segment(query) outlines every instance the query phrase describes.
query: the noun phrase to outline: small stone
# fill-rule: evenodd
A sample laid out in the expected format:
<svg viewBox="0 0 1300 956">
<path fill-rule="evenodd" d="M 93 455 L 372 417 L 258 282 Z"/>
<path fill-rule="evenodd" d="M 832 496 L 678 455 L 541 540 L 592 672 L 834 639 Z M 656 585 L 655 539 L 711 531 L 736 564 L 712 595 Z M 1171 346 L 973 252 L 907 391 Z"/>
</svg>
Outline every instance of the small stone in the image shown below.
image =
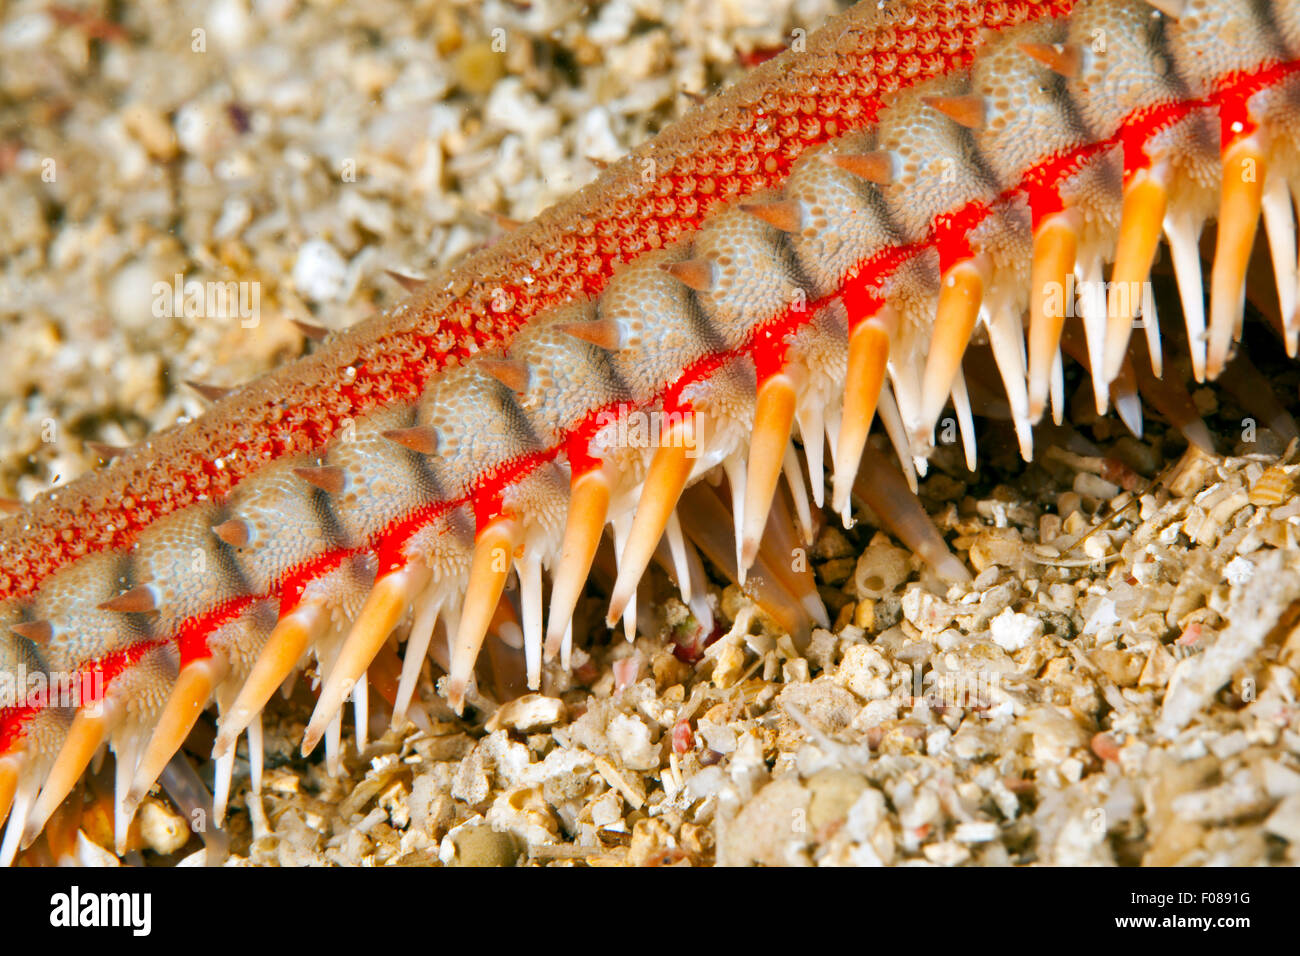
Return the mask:
<svg viewBox="0 0 1300 956">
<path fill-rule="evenodd" d="M 891 695 L 893 670 L 888 661 L 875 646 L 855 643 L 847 648 L 835 676 L 838 683 L 845 687 L 858 697 L 868 701 L 886 699 Z"/>
<path fill-rule="evenodd" d="M 560 699 L 532 693 L 508 702 L 496 711 L 486 724 L 486 729 L 490 732 L 503 728 L 524 733 L 531 733 L 556 725 L 565 718 L 565 705 Z"/>
<path fill-rule="evenodd" d="M 233 137 L 233 133 L 223 107 L 215 103 L 195 101 L 181 106 L 174 115 L 173 124 L 177 141 L 184 151 L 202 159 L 212 159 L 228 148 Z"/>
<path fill-rule="evenodd" d="M 463 867 L 513 867 L 521 855 L 521 848 L 516 837 L 509 833 L 495 831 L 488 824 L 463 827 L 450 836 L 455 849 L 455 855 L 449 865 Z"/>
<path fill-rule="evenodd" d="M 1090 656 L 1095 664 L 1115 683 L 1122 687 L 1136 686 L 1146 663 L 1140 655 L 1128 650 L 1120 650 L 1113 647 L 1094 650 Z"/>
<path fill-rule="evenodd" d="M 1138 685 L 1144 687 L 1163 687 L 1167 684 L 1173 672 L 1176 662 L 1166 647 L 1161 643 L 1157 642 L 1153 647 L 1148 657 L 1145 665 L 1138 679 Z"/>
<path fill-rule="evenodd" d="M 853 545 L 837 526 L 827 523 L 819 534 L 813 548 L 812 556 L 818 560 L 825 560 L 848 557 L 857 553 Z"/>
<path fill-rule="evenodd" d="M 924 634 L 936 634 L 947 628 L 955 616 L 958 609 L 950 605 L 921 586 L 914 584 L 908 586 L 901 600 L 902 613 L 909 622 Z"/>
<path fill-rule="evenodd" d="M 1093 736 L 1090 746 L 1095 755 L 1105 761 L 1119 762 L 1120 748 L 1114 737 L 1105 733 L 1098 733 Z"/>
<path fill-rule="evenodd" d="M 1238 730 L 1231 733 L 1217 737 L 1210 741 L 1209 746 L 1210 751 L 1222 761 L 1245 750 L 1249 745 L 1245 732 Z"/>
<path fill-rule="evenodd" d="M 124 110 L 122 120 L 127 129 L 141 144 L 154 159 L 166 162 L 175 157 L 178 151 L 178 144 L 174 130 L 162 113 L 153 107 L 140 103 L 136 103 Z"/>
<path fill-rule="evenodd" d="M 1021 650 L 1043 635 L 1042 621 L 1036 616 L 1017 613 L 1008 607 L 989 621 L 990 635 L 998 646 L 1009 652 Z"/>
<path fill-rule="evenodd" d="M 618 714 L 609 723 L 606 733 L 611 744 L 615 747 L 624 766 L 634 770 L 656 770 L 660 766 L 658 747 L 652 742 L 649 728 L 639 717 Z"/>
<path fill-rule="evenodd" d="M 544 845 L 553 843 L 558 836 L 558 825 L 539 787 L 521 787 L 497 797 L 487 815 L 488 823 L 498 830 L 513 833 L 529 845 Z"/>
<path fill-rule="evenodd" d="M 172 811 L 154 799 L 147 799 L 140 807 L 139 817 L 141 838 L 147 847 L 160 855 L 166 856 L 179 851 L 189 840 L 191 833 L 184 817 Z"/>
<path fill-rule="evenodd" d="M 845 627 L 852 626 L 853 617 L 857 606 L 851 602 L 842 606 L 836 616 L 832 626 L 832 630 L 837 633 L 843 630 Z"/>
<path fill-rule="evenodd" d="M 1178 465 L 1177 470 L 1169 485 L 1169 492 L 1176 497 L 1189 498 L 1193 496 L 1208 484 L 1215 476 L 1216 459 L 1206 454 L 1194 445 L 1190 445 Z"/>
<path fill-rule="evenodd" d="M 154 263 L 132 261 L 122 268 L 112 277 L 105 303 L 112 318 L 117 325 L 133 334 L 144 334 L 149 326 L 157 322 L 152 309 L 155 299 L 153 290 L 157 269 Z M 171 297 L 169 292 L 166 297 L 169 303 Z"/>
<path fill-rule="evenodd" d="M 733 643 L 728 643 L 718 651 L 712 677 L 712 681 L 717 687 L 725 689 L 734 685 L 744 673 L 745 653 L 742 647 Z"/>
<path fill-rule="evenodd" d="M 1271 798 L 1280 799 L 1300 793 L 1300 774 L 1276 760 L 1269 760 L 1264 762 L 1260 768 L 1261 777 L 1266 791 Z"/>
<path fill-rule="evenodd" d="M 952 837 L 959 843 L 968 844 L 987 843 L 997 838 L 998 832 L 998 827 L 996 823 L 984 821 L 969 821 L 959 824 L 956 828 Z"/>
<path fill-rule="evenodd" d="M 1104 501 L 1115 497 L 1120 491 L 1119 486 L 1097 475 L 1090 472 L 1081 471 L 1076 474 L 1073 484 L 1074 491 L 1081 495 Z"/>
<path fill-rule="evenodd" d="M 313 239 L 304 243 L 300 248 L 292 270 L 292 280 L 295 287 L 309 302 L 328 302 L 340 298 L 346 285 L 348 268 L 345 260 L 335 247 L 325 240 Z"/>
<path fill-rule="evenodd" d="M 690 665 L 678 659 L 674 654 L 666 652 L 655 655 L 651 662 L 651 671 L 654 677 L 657 689 L 662 693 L 668 688 L 677 685 L 682 685 L 690 676 L 693 670 Z"/>
<path fill-rule="evenodd" d="M 1240 587 L 1250 580 L 1255 570 L 1254 564 L 1248 560 L 1239 556 L 1234 558 L 1223 568 L 1223 575 L 1233 587 Z"/>
<path fill-rule="evenodd" d="M 707 714 L 697 722 L 697 730 L 710 750 L 723 755 L 730 754 L 736 750 L 738 740 L 736 731 L 730 722 L 717 723 L 709 719 Z M 718 707 L 725 709 L 725 704 Z"/>
<path fill-rule="evenodd" d="M 297 775 L 280 768 L 276 768 L 268 771 L 264 777 L 263 786 L 264 790 L 271 793 L 286 795 L 299 793 L 300 781 Z"/>
<path fill-rule="evenodd" d="M 829 825 L 845 819 L 850 809 L 868 786 L 866 779 L 854 771 L 839 769 L 826 769 L 812 776 L 805 784 L 811 795 L 808 813 L 809 822 L 815 834 Z"/>
<path fill-rule="evenodd" d="M 440 839 L 442 835 L 454 821 L 455 803 L 448 794 L 442 791 L 436 778 L 431 774 L 423 774 L 415 778 L 407 801 L 407 805 L 412 829 L 434 839 Z"/>
<path fill-rule="evenodd" d="M 633 825 L 627 859 L 628 865 L 637 866 L 660 865 L 685 856 L 678 848 L 670 830 L 659 819 L 641 819 Z"/>
<path fill-rule="evenodd" d="M 824 629 L 818 628 L 813 631 L 809 644 L 804 653 L 810 664 L 820 670 L 824 671 L 833 666 L 838 640 L 835 634 Z"/>
<path fill-rule="evenodd" d="M 776 700 L 779 707 L 791 706 L 824 733 L 834 734 L 849 726 L 861 709 L 861 704 L 851 693 L 824 674 L 808 684 L 791 684 L 786 686 Z"/>
<path fill-rule="evenodd" d="M 1293 845 L 1300 845 L 1300 794 L 1292 794 L 1281 801 L 1266 820 L 1264 826 L 1267 831 L 1286 840 Z"/>
<path fill-rule="evenodd" d="M 1109 551 L 1104 533 L 1096 533 L 1084 539 L 1082 546 L 1082 550 L 1087 557 L 1095 561 L 1098 561 L 1106 557 Z"/>
<path fill-rule="evenodd" d="M 946 841 L 939 843 L 926 845 L 923 849 L 923 853 L 928 861 L 938 866 L 956 866 L 966 862 L 970 859 L 970 852 L 967 847 L 953 841 Z"/>
<path fill-rule="evenodd" d="M 484 40 L 465 45 L 456 55 L 452 64 L 453 71 L 460 85 L 468 92 L 482 95 L 490 92 L 505 71 L 505 58 L 503 54 L 492 49 L 492 42 Z"/>
<path fill-rule="evenodd" d="M 1025 549 L 1018 529 L 1008 528 L 989 528 L 979 533 L 972 544 L 969 553 L 971 565 L 979 572 L 995 565 L 1014 569 L 1022 566 L 1025 559 Z"/>
<path fill-rule="evenodd" d="M 910 556 L 907 551 L 893 546 L 882 536 L 878 536 L 865 550 L 857 561 L 853 574 L 854 591 L 860 599 L 879 599 L 894 591 L 910 574 Z"/>
<path fill-rule="evenodd" d="M 855 559 L 849 557 L 827 561 L 819 567 L 820 577 L 826 584 L 837 587 L 844 584 L 854 572 L 856 565 Z"/>
<path fill-rule="evenodd" d="M 484 747 L 480 745 L 476 747 L 462 759 L 454 776 L 451 788 L 451 796 L 473 806 L 485 801 L 490 793 L 491 785 L 485 764 Z"/>
<path fill-rule="evenodd" d="M 718 863 L 723 866 L 741 866 L 756 863 L 771 866 L 789 866 L 804 863 L 803 852 L 809 840 L 807 821 L 810 794 L 796 779 L 785 777 L 767 784 L 743 808 L 721 833 Z"/>
<path fill-rule="evenodd" d="M 590 802 L 584 810 L 582 816 L 587 817 L 592 825 L 599 829 L 611 827 L 622 821 L 624 802 L 618 790 L 611 788 L 594 800 Z"/>
<path fill-rule="evenodd" d="M 782 666 L 782 682 L 787 684 L 808 682 L 810 678 L 809 662 L 801 658 L 796 660 L 786 661 Z"/>
<path fill-rule="evenodd" d="M 854 625 L 868 632 L 874 629 L 875 615 L 875 601 L 868 598 L 859 601 L 854 609 L 852 620 Z"/>
</svg>

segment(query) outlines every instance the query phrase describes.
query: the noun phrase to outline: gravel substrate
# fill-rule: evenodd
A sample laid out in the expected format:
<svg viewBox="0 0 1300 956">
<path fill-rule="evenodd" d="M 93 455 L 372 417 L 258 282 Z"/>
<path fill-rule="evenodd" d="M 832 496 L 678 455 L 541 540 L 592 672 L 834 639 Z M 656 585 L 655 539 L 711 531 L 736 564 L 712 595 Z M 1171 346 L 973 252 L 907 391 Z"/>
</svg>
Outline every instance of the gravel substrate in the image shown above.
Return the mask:
<svg viewBox="0 0 1300 956">
<path fill-rule="evenodd" d="M 241 758 L 229 823 L 232 865 L 621 864 L 1239 864 L 1300 862 L 1300 560 L 1297 443 L 1255 428 L 1215 390 L 1194 395 L 1228 457 L 1208 458 L 1151 418 L 1141 442 L 1072 402 L 1073 420 L 1102 453 L 1086 454 L 1040 437 L 1038 462 L 1023 467 L 992 431 L 978 475 L 966 473 L 955 447 L 941 448 L 920 494 L 940 530 L 977 579 L 949 588 L 863 516 L 851 532 L 825 526 L 809 556 L 835 623 L 801 653 L 737 588 L 714 588 L 724 635 L 694 664 L 674 655 L 671 630 L 627 643 L 603 635 L 576 658 L 576 674 L 548 672 L 548 697 L 525 697 L 461 723 L 435 706 L 433 734 L 386 735 L 360 756 L 348 745 L 341 777 L 296 756 L 308 703 L 305 687 L 270 711 L 263 795 L 252 796 Z M 6 5 L 0 30 L 0 494 L 24 499 L 95 466 L 94 442 L 122 446 L 203 410 L 204 399 L 182 383 L 238 384 L 310 347 L 295 319 L 339 330 L 396 302 L 403 293 L 383 270 L 428 276 L 563 197 L 798 28 L 814 30 L 836 5 L 826 2 L 395 3 L 257 2 L 50 6 L 42 1 Z M 170 313 L 154 286 L 196 280 L 254 284 L 257 315 Z M 149 800 L 141 840 L 145 862 L 201 861 L 165 800 Z M 84 861 L 110 862 L 103 831 L 81 842 Z M 1294 399 L 1297 375 L 1283 369 L 1272 380 Z"/>
</svg>

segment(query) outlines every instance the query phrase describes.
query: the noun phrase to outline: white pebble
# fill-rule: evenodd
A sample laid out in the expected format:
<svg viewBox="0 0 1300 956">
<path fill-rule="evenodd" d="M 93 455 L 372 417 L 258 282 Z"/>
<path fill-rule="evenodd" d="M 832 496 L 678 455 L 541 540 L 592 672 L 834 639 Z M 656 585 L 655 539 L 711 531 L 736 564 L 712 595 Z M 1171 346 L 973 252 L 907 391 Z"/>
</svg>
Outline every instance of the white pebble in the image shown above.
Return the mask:
<svg viewBox="0 0 1300 956">
<path fill-rule="evenodd" d="M 983 821 L 970 821 L 959 824 L 954 832 L 953 837 L 958 843 L 970 844 L 985 843 L 994 840 L 998 834 L 998 827 L 996 823 Z"/>
<path fill-rule="evenodd" d="M 721 754 L 728 754 L 734 752 L 737 746 L 737 735 L 735 729 L 727 724 L 718 724 L 702 719 L 697 724 L 699 732 L 710 749 Z"/>
<path fill-rule="evenodd" d="M 1100 602 L 1087 621 L 1083 632 L 1085 635 L 1098 633 L 1102 628 L 1118 623 L 1120 619 L 1116 613 L 1116 606 L 1114 601 L 1108 598 L 1104 598 Z"/>
<path fill-rule="evenodd" d="M 578 137 L 578 148 L 580 156 L 612 162 L 620 158 L 623 151 L 611 128 L 609 111 L 599 106 L 591 109 L 582 115 Z"/>
<path fill-rule="evenodd" d="M 926 753 L 930 756 L 940 755 L 946 752 L 952 737 L 952 733 L 947 727 L 941 726 L 928 734 L 926 738 Z"/>
<path fill-rule="evenodd" d="M 232 50 L 242 48 L 248 42 L 254 24 L 242 0 L 219 0 L 208 10 L 208 20 L 214 38 L 224 46 Z"/>
<path fill-rule="evenodd" d="M 617 749 L 623 765 L 634 770 L 658 769 L 659 763 L 657 748 L 652 744 L 649 731 L 645 724 L 636 717 L 619 714 L 611 720 L 607 729 L 607 738 Z"/>
<path fill-rule="evenodd" d="M 1020 650 L 1042 634 L 1042 622 L 1037 618 L 1031 615 L 1016 613 L 1009 607 L 990 620 L 990 633 L 993 640 L 998 646 L 1009 652 Z"/>
<path fill-rule="evenodd" d="M 526 90 L 521 80 L 515 77 L 508 77 L 496 84 L 484 111 L 486 121 L 508 131 L 513 132 L 533 143 L 555 136 L 559 129 L 559 119 L 555 110 L 540 103 L 535 95 Z"/>
<path fill-rule="evenodd" d="M 1300 794 L 1293 794 L 1280 802 L 1265 822 L 1265 829 L 1269 832 L 1286 840 L 1292 844 L 1300 844 Z"/>
<path fill-rule="evenodd" d="M 969 859 L 970 853 L 968 849 L 952 841 L 924 845 L 923 852 L 927 860 L 936 865 L 945 866 L 957 866 Z"/>
<path fill-rule="evenodd" d="M 716 765 L 705 769 L 696 774 L 687 781 L 687 795 L 692 801 L 706 798 L 715 795 L 720 792 L 727 783 L 726 777 L 721 768 Z"/>
<path fill-rule="evenodd" d="M 1238 555 L 1224 567 L 1224 574 L 1229 583 L 1235 587 L 1245 584 L 1254 574 L 1255 566 L 1252 562 Z"/>
<path fill-rule="evenodd" d="M 305 242 L 300 249 L 292 271 L 292 278 L 295 288 L 308 300 L 314 302 L 326 302 L 338 298 L 345 286 L 347 277 L 347 263 L 340 254 L 328 241 L 318 239 Z"/>
<path fill-rule="evenodd" d="M 107 299 L 109 311 L 116 325 L 122 328 L 139 332 L 156 323 L 153 311 L 154 296 L 153 289 L 159 270 L 147 262 L 133 261 L 122 268 L 112 278 Z M 166 300 L 170 305 L 170 292 Z"/>
<path fill-rule="evenodd" d="M 213 158 L 224 151 L 232 137 L 232 131 L 223 109 L 218 104 L 202 101 L 196 101 L 185 104 L 177 111 L 173 121 L 177 142 L 185 152 L 204 159 Z"/>
<path fill-rule="evenodd" d="M 0 33 L 0 45 L 7 49 L 14 50 L 32 49 L 43 45 L 54 32 L 55 24 L 52 16 L 44 12 L 36 12 L 14 17 Z"/>
</svg>

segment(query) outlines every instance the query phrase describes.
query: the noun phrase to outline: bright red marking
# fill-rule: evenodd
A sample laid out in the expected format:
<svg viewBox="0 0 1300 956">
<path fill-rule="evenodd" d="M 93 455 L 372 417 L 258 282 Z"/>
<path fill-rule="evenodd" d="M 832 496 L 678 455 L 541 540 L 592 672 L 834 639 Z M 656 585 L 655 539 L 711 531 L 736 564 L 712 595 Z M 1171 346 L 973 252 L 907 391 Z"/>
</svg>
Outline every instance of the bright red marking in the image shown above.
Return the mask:
<svg viewBox="0 0 1300 956">
<path fill-rule="evenodd" d="M 736 354 L 737 350 L 703 356 L 686 367 L 674 382 L 665 389 L 661 404 L 665 415 L 686 415 L 694 410 L 691 400 L 683 396 L 683 392 L 689 387 L 708 377 L 724 365 Z"/>
<path fill-rule="evenodd" d="M 473 509 L 475 516 L 476 534 L 481 532 L 496 520 L 504 516 L 502 494 L 494 487 L 498 484 L 494 475 L 478 492 L 472 496 Z"/>
<path fill-rule="evenodd" d="M 848 326 L 850 333 L 862 322 L 875 315 L 886 304 L 886 299 L 878 294 L 877 290 L 855 276 L 846 280 L 841 291 L 841 299 L 845 307 L 848 319 Z"/>
<path fill-rule="evenodd" d="M 403 548 L 410 537 L 429 524 L 437 517 L 448 512 L 463 503 L 464 499 L 451 503 L 436 502 L 420 507 L 392 524 L 383 532 L 374 548 L 377 560 L 377 576 L 382 577 L 405 566 L 409 559 Z M 360 549 L 342 550 L 330 552 L 344 557 L 365 552 L 365 548 Z"/>
<path fill-rule="evenodd" d="M 928 247 L 923 242 L 883 249 L 861 264 L 845 278 L 841 295 L 848 315 L 850 332 L 861 322 L 875 314 L 886 302 L 883 286 L 886 279 L 890 276 L 904 263 Z"/>
<path fill-rule="evenodd" d="M 1249 101 L 1256 94 L 1279 83 L 1291 74 L 1300 70 L 1300 60 L 1286 63 L 1279 62 L 1259 70 L 1248 72 L 1238 72 L 1220 79 L 1210 101 L 1218 106 L 1221 128 L 1221 143 L 1224 150 L 1231 144 L 1256 132 L 1259 125 L 1249 107 Z"/>
<path fill-rule="evenodd" d="M 78 698 L 81 706 L 98 703 L 107 693 L 113 681 L 130 667 L 137 663 L 149 652 L 165 645 L 170 639 L 142 641 L 123 649 L 118 650 L 98 659 L 84 663 L 78 669 L 76 678 L 80 683 L 80 694 Z"/>
<path fill-rule="evenodd" d="M 970 240 L 971 232 L 993 212 L 989 205 L 980 201 L 973 201 L 949 213 L 935 217 L 927 245 L 934 247 L 939 255 L 939 267 L 941 275 L 946 274 L 951 267 L 974 256 Z"/>
<path fill-rule="evenodd" d="M 186 620 L 182 625 L 175 639 L 179 650 L 180 664 L 182 668 L 192 661 L 211 657 L 210 639 L 217 630 L 233 621 L 247 609 L 256 599 L 251 596 L 241 596 L 204 613 Z"/>
<path fill-rule="evenodd" d="M 1020 191 L 1026 195 L 1031 211 L 1032 228 L 1036 230 L 1043 219 L 1065 208 L 1059 192 L 1062 182 L 1077 172 L 1097 154 L 1105 151 L 1113 146 L 1113 141 L 1108 140 L 1075 149 L 1041 163 L 1031 169 L 1021 181 Z"/>
<path fill-rule="evenodd" d="M 358 549 L 332 549 L 289 571 L 280 580 L 278 589 L 280 594 L 279 616 L 283 617 L 295 610 L 301 602 L 308 585 L 336 569 L 348 558 L 358 553 Z"/>
<path fill-rule="evenodd" d="M 751 345 L 751 351 L 757 374 L 757 381 L 760 386 L 770 377 L 781 372 L 785 368 L 788 348 L 788 336 L 809 320 L 806 305 L 785 313 L 786 321 L 781 323 L 767 323 L 755 337 Z"/>
<path fill-rule="evenodd" d="M 576 478 L 601 466 L 601 459 L 591 454 L 590 443 L 598 431 L 611 420 L 608 416 L 615 414 L 615 406 L 595 409 L 590 413 L 570 432 L 563 442 L 565 456 L 569 462 L 572 478 Z"/>
<path fill-rule="evenodd" d="M 1123 150 L 1124 179 L 1126 183 L 1137 171 L 1151 167 L 1152 159 L 1146 152 L 1146 146 L 1151 138 L 1181 120 L 1200 105 L 1200 101 L 1190 100 L 1163 103 L 1140 110 L 1124 121 L 1119 134 Z"/>
<path fill-rule="evenodd" d="M 504 499 L 506 490 L 517 483 L 541 465 L 554 459 L 564 447 L 562 443 L 554 447 L 531 453 L 501 464 L 479 478 L 469 498 L 473 505 L 476 521 L 476 530 L 481 530 L 504 514 Z"/>
<path fill-rule="evenodd" d="M 27 723 L 39 712 L 40 708 L 33 706 L 19 706 L 0 709 L 0 756 L 4 756 L 16 749 L 25 737 L 25 728 Z M 22 688 L 15 688 L 15 692 L 22 692 Z"/>
</svg>

